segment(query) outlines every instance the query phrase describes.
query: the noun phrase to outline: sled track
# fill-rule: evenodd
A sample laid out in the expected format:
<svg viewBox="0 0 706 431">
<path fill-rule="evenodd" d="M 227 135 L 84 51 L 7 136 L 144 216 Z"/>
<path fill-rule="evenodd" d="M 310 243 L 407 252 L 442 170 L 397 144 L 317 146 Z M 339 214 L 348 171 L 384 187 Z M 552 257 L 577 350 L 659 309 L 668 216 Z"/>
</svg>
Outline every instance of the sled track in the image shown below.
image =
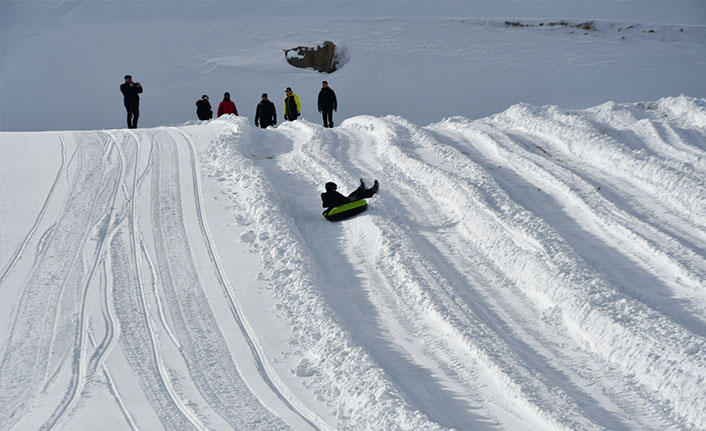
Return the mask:
<svg viewBox="0 0 706 431">
<path fill-rule="evenodd" d="M 615 250 L 614 258 L 624 260 L 623 268 L 634 268 L 632 274 L 649 273 L 640 277 L 646 281 L 640 285 L 659 287 L 663 290 L 671 289 L 688 295 L 697 293 L 702 279 L 706 277 L 704 260 L 663 232 L 624 211 L 613 202 L 604 198 L 581 176 L 554 164 L 538 155 L 530 155 L 519 145 L 512 143 L 518 139 L 493 131 L 469 130 L 467 135 L 458 137 L 464 144 L 456 144 L 464 151 L 486 158 L 486 167 L 501 162 L 506 169 L 502 172 L 516 172 L 516 181 L 525 180 L 534 187 L 528 194 L 546 195 L 549 202 L 544 205 L 560 206 L 559 215 L 564 213 L 572 220 L 553 223 L 560 228 L 567 225 L 580 226 L 584 229 L 583 239 L 577 238 L 571 244 L 586 260 L 593 258 L 589 250 L 582 250 L 588 238 L 595 238 L 594 243 L 598 244 L 607 251 Z M 639 293 L 624 290 L 624 294 L 635 297 L 652 306 L 659 302 L 663 312 L 676 322 L 702 336 L 706 335 L 706 326 L 695 326 L 690 316 L 688 321 L 684 321 L 684 313 L 674 314 L 663 306 L 671 301 L 665 298 L 651 298 L 651 294 L 643 288 Z M 522 203 L 536 213 L 541 213 L 542 207 L 538 205 L 534 206 L 529 198 Z M 699 314 L 703 306 L 696 302 L 688 314 Z M 565 230 L 561 235 L 569 240 L 568 235 L 576 234 Z M 502 157 L 493 159 L 489 149 Z M 543 217 L 548 218 L 552 216 L 548 211 Z M 518 196 L 513 199 L 520 202 L 523 198 Z M 622 276 L 618 273 L 614 273 L 615 279 Z M 671 311 L 679 310 L 680 306 Z"/>
<path fill-rule="evenodd" d="M 130 191 L 127 234 L 120 233 L 113 238 L 110 259 L 112 269 L 113 285 L 125 286 L 125 289 L 113 289 L 113 298 L 121 329 L 120 342 L 125 356 L 138 378 L 141 388 L 166 429 L 206 429 L 180 398 L 172 386 L 168 372 L 160 355 L 159 344 L 155 337 L 155 329 L 152 323 L 141 270 L 140 247 L 138 243 L 139 232 L 136 223 L 137 206 L 140 184 L 152 167 L 152 149 L 144 172 L 138 178 L 140 147 L 140 140 L 136 134 L 130 133 L 135 142 L 135 160 Z M 156 284 L 156 278 L 152 277 L 152 283 Z"/>
<path fill-rule="evenodd" d="M 101 261 L 101 274 L 100 293 L 102 300 L 101 309 L 101 313 L 106 329 L 104 336 L 100 343 L 96 343 L 95 336 L 90 328 L 87 332 L 92 338 L 93 347 L 94 352 L 91 356 L 86 367 L 88 375 L 93 375 L 97 372 L 98 368 L 104 364 L 105 357 L 109 354 L 116 340 L 116 333 L 117 321 L 112 312 L 109 294 L 112 288 L 108 275 L 108 259 L 104 251 Z"/>
<path fill-rule="evenodd" d="M 303 238 L 320 237 L 329 229 L 319 225 L 319 216 L 312 220 L 308 208 L 304 210 L 292 195 L 301 194 L 302 187 L 308 187 L 309 176 L 305 182 L 293 175 L 291 169 L 283 169 L 281 164 L 286 158 L 287 164 L 299 156 L 298 149 L 302 146 L 309 148 L 311 131 L 306 125 L 295 122 L 274 131 L 258 131 L 251 134 L 241 129 L 241 124 L 233 124 L 228 138 L 215 143 L 214 151 L 221 154 L 218 160 L 227 160 L 227 164 L 219 166 L 219 170 L 232 173 L 236 192 L 230 197 L 238 206 L 239 219 L 252 228 L 251 232 L 256 239 L 252 249 L 260 254 L 263 273 L 282 307 L 281 311 L 289 327 L 293 328 L 291 343 L 296 351 L 285 354 L 302 358 L 297 368 L 314 365 L 305 358 L 312 358 L 317 364 L 303 382 L 308 389 L 336 409 L 329 419 L 335 428 L 346 429 L 396 428 L 433 430 L 441 428 L 424 417 L 423 413 L 413 409 L 362 347 L 355 344 L 345 327 L 341 327 L 325 303 L 327 295 L 319 291 L 323 282 L 310 274 L 309 253 L 316 253 Z M 304 160 L 309 172 L 319 175 L 321 166 L 308 160 Z M 278 150 L 294 145 L 294 152 L 283 158 L 276 155 Z M 335 266 L 338 253 L 327 254 L 321 260 Z M 247 145 L 243 149 L 248 152 L 242 155 L 240 142 L 248 143 L 250 139 L 256 139 L 252 146 Z M 326 399 L 327 394 L 340 394 L 340 398 Z M 279 200 L 280 195 L 286 199 L 285 208 Z M 250 162 L 252 157 L 256 160 L 257 168 Z M 290 133 L 297 134 L 297 139 L 291 139 Z M 271 179 L 266 173 L 274 170 Z M 325 229 L 317 232 L 316 227 Z"/>
<path fill-rule="evenodd" d="M 565 172 L 582 179 L 602 196 L 631 217 L 641 220 L 637 224 L 647 225 L 653 231 L 658 230 L 668 237 L 670 243 L 677 241 L 690 250 L 706 256 L 706 228 L 693 222 L 693 217 L 690 210 L 684 210 L 684 205 L 671 205 L 669 200 L 655 193 L 655 189 L 669 188 L 657 181 L 647 184 L 614 172 L 623 168 L 596 166 L 591 165 L 581 160 L 575 160 L 570 157 L 562 158 L 560 162 Z M 509 131 L 504 133 L 505 139 L 519 144 L 515 148 L 540 146 L 552 149 L 554 143 L 540 136 L 520 131 Z M 697 170 L 695 164 L 677 161 L 676 165 L 689 166 Z M 694 171 L 692 178 L 703 174 Z M 691 259 L 687 258 L 684 263 L 689 263 Z M 496 136 L 502 133 L 495 131 Z M 536 159 L 543 158 L 537 155 Z"/>
<path fill-rule="evenodd" d="M 345 225 L 331 225 L 344 231 L 343 248 L 352 250 L 337 259 L 336 267 L 351 265 L 358 271 L 365 267 L 362 285 L 352 283 L 329 295 L 351 295 L 343 300 L 360 312 L 351 314 L 339 309 L 340 317 L 347 330 L 363 345 L 376 363 L 389 376 L 393 376 L 398 389 L 412 407 L 443 426 L 459 428 L 489 426 L 481 417 L 469 412 L 478 405 L 472 396 L 460 401 L 458 396 L 461 387 L 469 393 L 485 385 L 478 380 L 479 367 L 472 362 L 458 360 L 467 355 L 477 356 L 477 350 L 456 351 L 445 346 L 437 335 L 429 331 L 424 322 L 433 310 L 419 304 L 435 302 L 443 307 L 458 310 L 457 305 L 447 299 L 439 303 L 425 286 L 443 289 L 447 281 L 440 278 L 438 272 L 430 272 L 426 261 L 414 252 L 415 245 L 395 238 L 404 238 L 408 235 L 382 217 L 371 215 L 364 231 L 370 233 L 373 238 L 360 238 L 359 231 L 351 232 Z M 291 155 L 284 166 L 287 171 L 296 176 L 306 178 L 313 174 L 318 183 L 343 177 L 343 184 L 358 184 L 355 175 L 349 175 L 343 166 L 354 165 L 365 173 L 392 168 L 386 161 L 375 160 L 373 148 L 365 145 L 366 137 L 349 130 L 324 131 L 307 130 L 307 140 L 296 141 Z M 371 334 L 390 338 L 385 342 L 395 347 L 382 348 L 375 343 L 368 345 Z M 303 222 L 301 228 L 306 238 L 316 237 L 315 232 L 307 232 L 307 223 Z M 395 189 L 399 184 L 388 183 L 383 177 L 375 177 L 383 180 L 383 189 Z M 453 415 L 439 412 L 441 404 L 455 411 Z M 475 321 L 471 327 L 482 328 L 483 324 L 473 317 L 465 315 Z M 423 347 L 426 342 L 436 345 L 436 351 Z M 330 261 L 320 261 L 318 266 L 332 266 Z M 441 351 L 451 354 L 450 358 L 442 359 Z M 376 248 L 370 248 L 367 242 L 378 244 Z M 381 265 L 378 261 L 391 262 L 389 266 Z M 415 300 L 420 296 L 425 297 L 419 302 Z M 405 280 L 402 286 L 397 280 Z"/>
<path fill-rule="evenodd" d="M 434 183 L 443 188 L 441 180 L 462 190 L 466 188 L 463 169 L 448 167 L 443 155 L 437 155 L 437 166 L 419 161 L 405 143 L 411 143 L 410 147 L 423 146 L 419 144 L 425 137 L 417 134 L 406 125 L 384 122 L 383 127 L 390 127 L 388 147 L 351 148 L 350 154 L 375 154 L 375 163 L 361 159 L 354 163 L 362 163 L 365 172 L 385 165 L 382 180 L 386 190 L 396 190 L 396 196 L 387 199 L 399 199 L 394 208 L 407 208 L 406 214 L 396 214 L 396 219 L 405 220 L 404 225 L 418 226 L 429 233 L 420 236 L 405 235 L 393 225 L 380 227 L 383 244 L 381 251 L 386 258 L 380 260 L 378 272 L 388 279 L 386 285 L 401 288 L 395 279 L 408 280 L 404 289 L 392 293 L 398 303 L 398 309 L 415 311 L 407 319 L 414 322 L 414 315 L 419 316 L 414 334 L 434 344 L 437 357 L 444 369 L 457 370 L 460 375 L 477 376 L 479 367 L 497 378 L 502 384 L 496 397 L 514 399 L 519 412 L 524 406 L 535 406 L 537 426 L 549 428 L 591 429 L 590 425 L 572 413 L 579 409 L 574 399 L 567 395 L 574 389 L 568 384 L 560 385 L 560 373 L 545 364 L 545 375 L 532 377 L 539 362 L 539 355 L 517 337 L 483 297 L 474 284 L 494 279 L 498 288 L 503 287 L 502 277 L 492 273 L 492 265 L 478 266 L 471 265 L 465 274 L 455 272 L 458 265 L 453 262 L 445 262 L 448 256 L 480 254 L 472 243 L 462 241 L 462 232 L 453 233 L 452 216 L 433 207 L 432 212 L 420 214 L 413 209 L 435 199 Z M 436 249 L 428 240 L 436 240 L 437 246 L 445 244 L 447 237 L 459 237 L 459 249 Z M 443 235 L 435 235 L 431 226 L 447 226 Z M 374 142 L 374 136 L 363 135 L 358 142 Z M 463 387 L 479 386 L 481 382 L 467 381 Z M 455 334 L 447 343 L 441 333 Z M 484 273 L 474 274 L 474 268 L 486 268 Z M 410 238 L 405 245 L 394 238 Z M 508 229 L 517 242 L 523 240 Z M 457 155 L 449 155 L 451 160 L 458 160 Z M 402 254 L 396 250 L 408 250 Z"/>
<path fill-rule="evenodd" d="M 498 271 L 493 283 L 487 284 L 504 288 L 488 292 L 497 305 L 491 308 L 500 311 L 505 322 L 512 322 L 513 331 L 525 334 L 519 338 L 528 341 L 528 348 L 520 349 L 527 354 L 535 349 L 535 354 L 528 355 L 534 368 L 543 369 L 548 378 L 553 375 L 553 384 L 564 388 L 584 412 L 597 412 L 591 417 L 594 423 L 601 424 L 608 429 L 625 429 L 620 419 L 609 411 L 624 410 L 622 416 L 635 418 L 643 428 L 662 419 L 656 416 L 647 421 L 641 418 L 650 407 L 649 402 L 633 397 L 631 403 L 625 403 L 619 395 L 603 402 L 607 407 L 602 407 L 592 395 L 582 393 L 587 381 L 602 384 L 603 392 L 624 393 L 626 399 L 629 393 L 642 392 L 633 384 L 629 384 L 615 367 L 605 361 L 596 366 L 597 358 L 568 351 L 564 346 L 574 343 L 570 337 L 559 327 L 553 329 L 553 333 L 546 332 L 554 323 L 544 330 L 531 323 L 533 305 L 529 301 L 521 305 L 516 299 L 523 296 L 523 292 L 512 285 L 502 281 L 505 277 Z M 484 154 L 485 146 L 479 144 L 477 140 L 463 145 L 463 138 L 457 137 L 458 141 L 449 141 L 448 144 L 467 154 L 491 174 L 500 187 L 506 190 L 513 190 L 512 181 L 526 181 L 533 183 L 534 170 L 521 171 L 515 175 L 508 174 L 515 168 L 512 160 L 503 160 L 501 169 L 497 169 L 498 161 L 492 158 L 492 154 L 497 154 L 498 147 Z M 551 198 L 557 185 L 541 184 L 541 192 L 538 188 L 540 184 L 535 184 L 535 188 L 528 190 L 524 196 L 511 195 L 512 199 L 541 215 L 543 210 L 554 217 L 553 226 L 560 226 L 576 222 L 558 216 L 561 212 L 553 208 L 554 200 L 542 197 L 547 192 Z M 451 245 L 445 236 L 439 236 L 434 240 L 444 244 L 442 255 L 465 259 L 470 244 Z M 467 264 L 463 267 L 493 268 L 493 262 Z M 553 366 L 542 365 L 546 358 L 555 358 Z M 433 134 L 444 142 L 449 139 L 435 130 Z M 525 161 L 517 166 L 534 166 Z M 595 368 L 602 370 L 588 378 Z M 640 414 L 634 412 L 636 405 L 641 407 Z M 473 297 L 467 297 L 466 302 L 474 301 Z M 558 182 L 559 177 L 551 177 Z M 583 240 L 591 236 L 587 233 Z M 576 369 L 584 371 L 577 374 Z M 515 343 L 515 350 L 520 346 Z M 643 394 L 648 400 L 650 396 Z"/>
<path fill-rule="evenodd" d="M 97 269 L 100 265 L 104 250 L 112 235 L 111 229 L 114 222 L 116 202 L 119 190 L 122 184 L 125 171 L 125 159 L 119 144 L 112 135 L 107 135 L 111 138 L 106 153 L 108 157 L 113 150 L 118 154 L 118 171 L 116 175 L 109 171 L 109 177 L 104 179 L 106 183 L 103 189 L 109 191 L 109 196 L 104 206 L 104 212 L 100 217 L 103 221 L 103 236 L 95 250 L 89 272 L 82 287 L 78 320 L 78 335 L 73 354 L 71 382 L 65 398 L 49 419 L 42 425 L 41 429 L 46 430 L 52 429 L 72 407 L 76 401 L 77 396 L 81 391 L 85 383 L 85 373 L 84 360 L 87 326 L 87 304 L 89 293 L 89 288 Z"/>
<path fill-rule="evenodd" d="M 0 387 L 9 388 L 0 394 L 0 405 L 4 406 L 0 414 L 0 424 L 4 428 L 9 428 L 23 416 L 29 404 L 55 373 L 47 374 L 50 369 L 57 368 L 73 344 L 72 340 L 79 335 L 73 319 L 77 312 L 69 299 L 71 294 L 82 295 L 80 291 L 73 290 L 75 286 L 85 286 L 84 276 L 77 273 L 76 265 L 81 259 L 81 251 L 85 246 L 89 229 L 94 226 L 95 210 L 99 205 L 101 180 L 107 167 L 104 160 L 105 150 L 85 136 L 79 144 L 79 164 L 63 210 L 54 228 L 45 240 L 34 264 L 31 275 L 25 284 L 15 312 L 12 326 L 3 357 L 0 372 Z M 49 290 L 43 289 L 45 285 L 55 286 Z"/>
<path fill-rule="evenodd" d="M 189 150 L 197 217 L 202 235 L 208 251 L 209 257 L 215 268 L 219 282 L 228 301 L 232 316 L 238 325 L 248 345 L 260 376 L 283 403 L 315 429 L 327 429 L 326 424 L 316 415 L 300 404 L 281 381 L 266 359 L 264 353 L 257 342 L 251 327 L 245 319 L 225 273 L 206 220 L 204 215 L 203 198 L 201 194 L 200 175 L 194 142 L 187 134 L 178 129 L 174 129 L 184 138 Z"/>
<path fill-rule="evenodd" d="M 0 289 L 9 274 L 10 274 L 14 266 L 21 256 L 26 246 L 33 236 L 41 222 L 48 207 L 51 201 L 57 186 L 62 176 L 66 169 L 66 145 L 63 136 L 57 132 L 57 136 L 61 146 L 61 164 L 54 180 L 33 225 L 27 233 L 0 274 Z"/>
<path fill-rule="evenodd" d="M 615 255 L 615 262 L 620 262 L 620 259 L 633 259 L 649 270 L 657 265 L 663 272 L 666 264 L 676 264 L 675 273 L 682 274 L 683 285 L 688 286 L 688 279 L 693 281 L 692 287 L 698 286 L 699 274 L 688 275 L 690 271 L 683 267 L 680 262 L 685 262 L 684 255 L 689 253 L 684 250 L 673 252 L 673 256 L 679 256 L 682 261 L 672 258 L 668 258 L 663 251 L 659 251 L 653 246 L 640 246 L 641 242 L 639 235 L 646 232 L 651 235 L 655 234 L 638 222 L 604 201 L 592 199 L 589 205 L 585 205 L 579 218 L 575 218 L 571 224 L 591 226 L 612 226 L 611 231 L 621 233 L 621 229 L 623 237 L 618 237 L 612 245 L 600 245 L 607 253 L 613 247 L 619 251 L 621 255 Z M 562 178 L 573 178 L 554 165 L 549 170 L 544 171 L 528 159 L 535 158 L 525 154 L 525 159 L 517 156 L 525 153 L 519 148 L 515 148 L 505 153 L 502 147 L 503 140 L 490 140 L 485 144 L 478 132 L 469 130 L 469 143 L 465 145 L 465 150 L 473 153 L 474 148 L 482 150 L 488 149 L 486 156 L 491 156 L 493 162 L 487 164 L 489 172 L 493 163 L 498 164 L 499 160 L 490 155 L 501 155 L 501 163 L 512 171 L 517 171 L 517 178 L 522 178 L 529 181 L 532 187 L 541 187 L 541 192 L 530 192 L 538 196 L 546 193 L 557 202 L 567 201 L 567 197 L 586 188 L 581 183 L 562 186 Z M 693 338 L 683 330 L 693 330 L 696 335 L 702 332 L 699 328 L 699 324 L 695 325 L 692 317 L 687 317 L 685 321 L 680 317 L 684 314 L 674 309 L 678 314 L 671 314 L 670 319 L 684 326 L 681 327 L 675 326 L 663 318 L 657 318 L 655 314 L 643 306 L 645 305 L 649 307 L 650 303 L 644 295 L 636 296 L 631 305 L 642 309 L 642 312 L 632 311 L 638 314 L 653 314 L 655 320 L 649 320 L 640 324 L 636 324 L 623 337 L 635 337 L 635 346 L 641 345 L 636 341 L 642 337 L 652 337 L 642 333 L 641 327 L 654 325 L 653 334 L 665 330 L 660 328 L 670 327 L 670 331 L 678 331 L 679 338 L 692 339 L 696 342 L 699 338 Z M 644 405 L 655 405 L 655 400 L 663 397 L 664 390 L 655 390 L 653 385 L 651 390 L 637 389 L 647 401 Z M 612 286 L 604 286 L 604 292 L 607 297 L 618 294 L 618 298 L 627 293 L 628 298 L 622 300 L 614 299 L 616 301 L 625 303 L 632 296 L 629 292 L 612 290 Z M 663 343 L 663 354 L 681 356 L 679 350 L 670 350 L 667 346 L 672 343 L 666 339 L 654 339 L 653 342 L 657 344 Z M 653 383 L 649 373 L 640 375 L 644 371 L 639 371 L 634 382 L 639 382 L 649 388 Z M 668 288 L 673 287 L 670 281 L 658 272 L 654 272 L 657 282 Z M 672 384 L 681 386 L 681 383 L 669 382 L 673 374 L 670 372 L 661 377 L 661 385 L 668 386 Z M 581 254 L 581 247 L 592 235 L 586 233 L 582 239 L 572 245 Z M 674 403 L 674 408 L 678 411 L 689 404 Z M 599 238 L 606 238 L 602 231 L 594 231 L 593 235 Z M 555 220 L 552 224 L 561 228 L 567 224 Z M 576 197 L 568 200 L 574 204 L 581 202 L 581 198 Z M 529 198 L 524 202 L 528 208 L 532 208 L 532 202 Z M 669 314 L 669 310 L 663 306 L 658 312 Z M 569 240 L 571 231 L 560 232 Z M 617 312 L 606 307 L 605 311 L 610 315 Z M 542 215 L 542 208 L 538 206 L 533 210 Z M 617 326 L 611 329 L 609 324 L 606 331 L 620 330 Z M 619 362 L 615 364 L 616 368 L 621 368 L 625 366 Z M 662 238 L 663 249 L 668 239 Z M 653 240 L 642 241 L 643 244 L 650 244 Z M 694 268 L 704 267 L 703 261 Z M 596 222 L 586 223 L 593 217 Z M 591 326 L 583 329 L 590 333 Z M 555 246 L 548 245 L 547 250 L 551 250 Z M 560 304 L 568 305 L 562 298 Z M 596 255 L 595 251 L 584 256 Z M 699 370 L 698 365 L 694 364 L 694 370 Z M 619 229 L 615 229 L 620 223 L 624 223 Z M 694 396 L 699 396 L 699 391 L 695 391 Z M 497 171 L 505 173 L 505 168 Z M 636 364 L 636 372 L 641 365 Z M 551 163 L 544 163 L 545 166 L 551 166 Z M 498 173 L 498 178 L 505 174 Z M 655 284 L 654 280 L 647 284 Z M 623 369 L 623 373 L 631 371 Z M 518 203 L 524 200 L 518 198 Z M 546 238 L 551 238 L 546 235 L 541 235 Z M 544 178 L 538 182 L 537 178 Z M 622 355 L 631 355 L 627 352 Z M 562 213 L 561 209 L 556 214 Z M 566 214 L 571 216 L 571 211 Z M 609 240 L 606 244 L 612 244 Z M 629 244 L 632 248 L 626 248 Z M 667 365 L 663 364 L 659 367 Z"/>
<path fill-rule="evenodd" d="M 362 231 L 376 235 L 375 259 L 363 264 L 378 308 L 391 300 L 399 323 L 411 336 L 425 341 L 443 370 L 453 370 L 466 387 L 474 387 L 478 363 L 501 382 L 496 401 L 512 399 L 521 418 L 529 410 L 548 428 L 595 429 L 668 428 L 687 420 L 687 429 L 697 429 L 702 418 L 683 391 L 690 391 L 694 399 L 703 399 L 703 391 L 693 384 L 705 367 L 698 357 L 683 353 L 681 345 L 702 346 L 705 325 L 699 320 L 705 263 L 702 257 L 617 202 L 595 193 L 595 181 L 567 168 L 547 141 L 530 141 L 481 122 L 442 123 L 422 129 L 398 118 L 358 117 L 329 132 L 304 123 L 276 130 L 278 134 L 290 135 L 294 145 L 277 163 L 259 162 L 267 172 L 275 166 L 315 184 L 333 180 L 350 186 L 360 174 L 349 172 L 347 166 L 383 181 L 382 196 L 372 212 L 340 225 L 345 237 L 338 244 L 345 249 Z M 655 293 L 673 290 L 683 296 L 678 301 L 622 287 L 646 282 Z M 623 361 L 619 358 L 647 358 L 652 348 L 659 349 L 663 358 Z M 611 267 L 626 269 L 640 278 L 621 276 Z M 671 371 L 670 363 L 683 363 L 683 367 Z M 687 153 L 679 162 L 693 161 Z M 586 303 L 595 304 L 586 315 Z M 527 284 L 547 289 L 526 289 Z M 593 289 L 596 300 L 586 295 Z M 554 230 L 543 219 L 558 227 Z"/>
<path fill-rule="evenodd" d="M 117 389 L 115 385 L 114 380 L 110 372 L 105 364 L 99 364 L 102 370 L 110 391 L 113 396 L 118 404 L 123 415 L 129 425 L 131 430 L 135 431 L 139 431 L 139 429 L 135 423 Z M 92 344 L 95 349 L 100 349 L 94 338 L 92 333 L 89 331 L 89 337 Z"/>
<path fill-rule="evenodd" d="M 259 429 L 285 428 L 285 424 L 265 409 L 249 390 L 239 375 L 216 322 L 197 273 L 189 242 L 184 228 L 178 153 L 176 143 L 166 131 L 160 130 L 155 136 L 155 147 L 152 188 L 152 221 L 157 257 L 156 261 L 160 280 L 165 291 L 169 313 L 176 329 L 175 333 L 182 347 L 181 351 L 194 383 L 210 406 L 234 428 Z M 232 406 L 242 406 L 235 411 Z"/>
</svg>

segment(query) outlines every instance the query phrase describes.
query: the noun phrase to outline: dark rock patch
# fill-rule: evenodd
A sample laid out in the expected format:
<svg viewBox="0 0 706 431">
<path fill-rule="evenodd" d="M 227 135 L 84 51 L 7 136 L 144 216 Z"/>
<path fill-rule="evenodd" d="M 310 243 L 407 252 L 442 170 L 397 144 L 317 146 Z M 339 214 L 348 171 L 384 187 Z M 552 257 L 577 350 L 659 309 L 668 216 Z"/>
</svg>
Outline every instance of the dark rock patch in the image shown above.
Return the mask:
<svg viewBox="0 0 706 431">
<path fill-rule="evenodd" d="M 315 47 L 310 47 L 300 46 L 295 48 L 284 50 L 285 56 L 288 63 L 295 67 L 302 68 L 311 68 L 319 72 L 326 73 L 331 73 L 335 71 L 347 61 L 347 54 L 345 50 L 338 49 L 336 45 L 330 41 L 326 41 Z"/>
<path fill-rule="evenodd" d="M 593 21 L 589 21 L 581 23 L 573 24 L 563 20 L 555 22 L 546 22 L 548 23 L 541 22 L 537 24 L 527 24 L 517 21 L 505 21 L 504 23 L 506 27 L 536 27 L 534 26 L 542 27 L 546 26 L 553 27 L 558 27 L 556 26 L 571 28 L 575 28 L 588 31 L 592 31 L 597 30 Z"/>
</svg>

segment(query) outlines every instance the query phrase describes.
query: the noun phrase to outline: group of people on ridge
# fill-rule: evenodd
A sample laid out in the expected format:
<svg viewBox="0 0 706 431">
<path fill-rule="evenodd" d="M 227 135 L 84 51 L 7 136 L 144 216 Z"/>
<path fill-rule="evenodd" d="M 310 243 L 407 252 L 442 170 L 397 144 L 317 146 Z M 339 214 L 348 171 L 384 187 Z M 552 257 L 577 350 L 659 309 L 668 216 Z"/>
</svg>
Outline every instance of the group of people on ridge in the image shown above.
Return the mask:
<svg viewBox="0 0 706 431">
<path fill-rule="evenodd" d="M 318 110 L 322 115 L 324 127 L 333 127 L 333 112 L 337 110 L 337 100 L 335 92 L 329 87 L 327 81 L 323 81 L 322 86 L 318 98 Z M 255 125 L 262 128 L 266 128 L 277 124 L 277 117 L 275 105 L 268 98 L 267 93 L 262 93 L 261 99 L 256 108 L 255 121 Z M 298 96 L 292 91 L 291 87 L 287 87 L 285 91 L 286 96 L 284 100 L 284 116 L 285 120 L 292 121 L 296 120 L 301 114 L 301 104 Z M 196 103 L 197 109 L 197 115 L 200 120 L 209 120 L 213 118 L 213 114 L 209 100 L 207 95 L 203 95 Z M 231 114 L 238 115 L 237 109 L 234 103 L 230 98 L 230 93 L 226 92 L 223 99 L 218 106 L 217 117 L 227 114 Z"/>
<path fill-rule="evenodd" d="M 137 128 L 137 123 L 139 116 L 139 94 L 143 92 L 143 88 L 139 82 L 133 82 L 131 75 L 124 75 L 125 83 L 121 84 L 120 89 L 124 98 L 124 103 L 127 113 L 127 120 L 128 128 Z M 333 112 L 337 110 L 337 100 L 335 92 L 329 87 L 327 81 L 322 81 L 322 87 L 318 96 L 318 110 L 322 115 L 324 127 L 333 127 Z M 277 125 L 277 117 L 275 105 L 268 98 L 267 93 L 263 93 L 256 109 L 255 120 L 255 125 L 264 128 Z M 285 91 L 286 96 L 284 100 L 284 120 L 295 121 L 301 114 L 301 104 L 299 98 L 288 86 Z M 213 111 L 207 95 L 203 95 L 196 103 L 198 120 L 209 120 L 213 118 Z M 238 115 L 238 110 L 229 92 L 225 92 L 223 99 L 218 105 L 217 117 L 228 114 Z"/>
</svg>

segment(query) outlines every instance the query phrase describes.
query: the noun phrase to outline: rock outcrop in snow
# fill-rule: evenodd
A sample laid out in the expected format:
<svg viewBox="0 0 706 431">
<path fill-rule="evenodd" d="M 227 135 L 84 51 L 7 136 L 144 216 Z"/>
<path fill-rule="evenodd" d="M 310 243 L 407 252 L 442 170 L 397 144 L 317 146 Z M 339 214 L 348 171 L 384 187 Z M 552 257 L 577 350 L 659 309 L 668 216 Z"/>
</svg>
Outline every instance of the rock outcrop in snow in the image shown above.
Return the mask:
<svg viewBox="0 0 706 431">
<path fill-rule="evenodd" d="M 330 41 L 326 41 L 315 47 L 310 47 L 300 46 L 295 48 L 284 50 L 285 56 L 288 63 L 295 67 L 302 68 L 310 68 L 322 73 L 333 73 L 338 69 L 340 61 L 336 45 Z"/>
</svg>

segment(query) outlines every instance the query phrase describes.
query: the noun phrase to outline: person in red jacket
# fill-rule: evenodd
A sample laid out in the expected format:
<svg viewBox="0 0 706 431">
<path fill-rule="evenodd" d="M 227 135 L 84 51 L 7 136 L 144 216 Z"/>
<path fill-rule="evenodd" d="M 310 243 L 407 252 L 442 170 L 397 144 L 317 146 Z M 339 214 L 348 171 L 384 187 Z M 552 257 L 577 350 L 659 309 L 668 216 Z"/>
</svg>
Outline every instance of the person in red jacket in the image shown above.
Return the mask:
<svg viewBox="0 0 706 431">
<path fill-rule="evenodd" d="M 230 100 L 230 92 L 224 93 L 224 99 L 220 103 L 218 107 L 217 114 L 217 118 L 225 114 L 233 114 L 237 116 L 238 114 L 236 106 L 233 101 Z"/>
</svg>

